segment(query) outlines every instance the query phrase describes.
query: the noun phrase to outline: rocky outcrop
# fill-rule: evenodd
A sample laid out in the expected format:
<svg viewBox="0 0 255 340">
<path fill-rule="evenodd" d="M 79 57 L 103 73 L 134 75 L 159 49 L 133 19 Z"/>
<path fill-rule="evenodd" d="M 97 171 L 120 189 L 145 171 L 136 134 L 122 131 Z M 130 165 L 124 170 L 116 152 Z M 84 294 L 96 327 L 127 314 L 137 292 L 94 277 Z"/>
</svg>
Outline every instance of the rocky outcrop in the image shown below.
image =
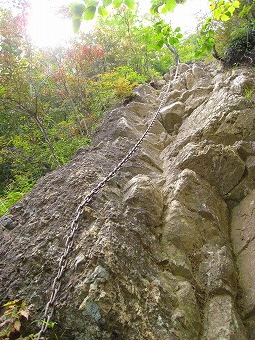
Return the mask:
<svg viewBox="0 0 255 340">
<path fill-rule="evenodd" d="M 85 210 L 79 220 L 79 227 L 62 284 L 53 319 L 57 324 L 48 337 L 53 339 L 54 331 L 62 340 L 107 339 L 179 339 L 183 340 L 206 339 L 255 339 L 255 286 L 253 278 L 255 274 L 255 222 L 254 218 L 255 186 L 255 110 L 253 98 L 246 95 L 254 90 L 254 70 L 238 69 L 222 73 L 217 65 L 181 64 L 178 78 L 173 83 L 160 119 L 156 122 L 138 151 Z M 19 297 L 29 303 L 32 317 L 36 320 L 40 319 L 49 296 L 51 283 L 57 271 L 58 262 L 77 206 L 81 200 L 122 158 L 145 130 L 163 95 L 149 85 L 143 85 L 137 89 L 133 102 L 109 112 L 95 135 L 94 147 L 81 149 L 69 164 L 58 169 L 42 178 L 33 190 L 0 219 L 1 232 L 0 263 L 0 295 L 2 303 Z M 173 79 L 174 69 L 164 78 Z M 28 325 L 24 332 L 36 331 Z"/>
</svg>

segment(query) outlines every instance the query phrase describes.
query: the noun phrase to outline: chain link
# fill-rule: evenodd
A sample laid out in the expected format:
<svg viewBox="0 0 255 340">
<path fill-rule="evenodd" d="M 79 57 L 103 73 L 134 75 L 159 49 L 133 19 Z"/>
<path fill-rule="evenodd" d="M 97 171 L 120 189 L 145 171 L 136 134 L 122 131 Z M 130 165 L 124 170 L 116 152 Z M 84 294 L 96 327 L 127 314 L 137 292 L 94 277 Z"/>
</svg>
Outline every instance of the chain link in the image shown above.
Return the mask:
<svg viewBox="0 0 255 340">
<path fill-rule="evenodd" d="M 47 331 L 54 312 L 57 296 L 60 290 L 61 286 L 61 280 L 64 272 L 67 266 L 67 261 L 70 250 L 71 251 L 74 241 L 75 232 L 77 231 L 78 227 L 78 220 L 84 209 L 102 189 L 116 174 L 122 167 L 131 157 L 136 151 L 145 138 L 152 127 L 156 121 L 160 113 L 161 109 L 165 106 L 168 94 L 170 90 L 172 82 L 174 82 L 178 75 L 178 66 L 177 64 L 175 75 L 173 80 L 169 82 L 169 83 L 158 108 L 153 118 L 148 126 L 146 130 L 141 137 L 137 142 L 130 150 L 127 154 L 105 178 L 95 186 L 85 198 L 81 202 L 76 209 L 75 216 L 72 221 L 70 226 L 71 230 L 66 240 L 65 244 L 65 248 L 63 253 L 59 260 L 58 267 L 58 271 L 53 281 L 50 292 L 51 292 L 50 298 L 46 305 L 42 320 L 41 328 L 37 335 L 37 340 L 44 339 L 40 337 Z"/>
</svg>

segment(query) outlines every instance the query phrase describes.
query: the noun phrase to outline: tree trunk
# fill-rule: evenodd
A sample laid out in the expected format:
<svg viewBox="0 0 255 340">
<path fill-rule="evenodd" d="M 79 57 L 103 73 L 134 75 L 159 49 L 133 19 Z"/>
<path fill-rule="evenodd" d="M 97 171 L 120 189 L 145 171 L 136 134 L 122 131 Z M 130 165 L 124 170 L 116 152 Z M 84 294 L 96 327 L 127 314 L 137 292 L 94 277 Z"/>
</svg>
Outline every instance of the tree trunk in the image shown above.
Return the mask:
<svg viewBox="0 0 255 340">
<path fill-rule="evenodd" d="M 56 154 L 56 152 L 54 147 L 45 129 L 44 128 L 42 123 L 39 118 L 35 113 L 34 115 L 30 115 L 30 116 L 35 123 L 42 134 L 51 152 L 51 154 L 57 165 L 60 166 L 61 164 Z"/>
<path fill-rule="evenodd" d="M 171 45 L 167 43 L 166 44 L 167 48 L 173 53 L 175 61 L 176 66 L 177 65 L 181 62 L 179 56 L 178 52 L 175 47 L 174 47 Z"/>
</svg>

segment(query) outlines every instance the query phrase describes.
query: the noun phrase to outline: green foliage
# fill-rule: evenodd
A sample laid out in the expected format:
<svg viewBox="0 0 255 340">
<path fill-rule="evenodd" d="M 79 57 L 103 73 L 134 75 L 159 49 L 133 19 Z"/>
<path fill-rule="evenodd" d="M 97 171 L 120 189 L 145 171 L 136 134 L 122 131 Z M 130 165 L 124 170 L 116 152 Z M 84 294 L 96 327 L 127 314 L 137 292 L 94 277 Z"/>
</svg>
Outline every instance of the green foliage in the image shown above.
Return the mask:
<svg viewBox="0 0 255 340">
<path fill-rule="evenodd" d="M 133 88 L 138 84 L 158 78 L 169 70 L 170 66 L 174 64 L 173 56 L 166 46 L 175 44 L 183 61 L 194 61 L 198 57 L 194 55 L 192 46 L 196 43 L 194 36 L 184 40 L 179 28 L 175 29 L 156 16 L 146 15 L 146 19 L 139 17 L 134 0 L 113 0 L 93 1 L 87 0 L 82 3 L 71 4 L 70 9 L 76 31 L 84 17 L 91 20 L 97 13 L 101 16 L 94 31 L 78 40 L 65 50 L 59 51 L 40 51 L 26 44 L 24 28 L 9 11 L 0 11 L 1 55 L 0 102 L 0 179 L 1 215 L 11 205 L 31 189 L 36 180 L 59 165 L 68 161 L 80 146 L 89 145 L 94 130 L 102 119 L 103 112 L 133 96 Z M 156 1 L 152 3 L 156 12 L 171 11 L 179 1 Z M 107 16 L 109 5 L 113 9 L 111 16 Z M 208 35 L 213 34 L 208 25 Z M 202 58 L 209 50 L 205 49 Z M 208 36 L 204 37 L 208 44 Z"/>
<path fill-rule="evenodd" d="M 193 62 L 201 60 L 201 59 L 209 62 L 213 59 L 211 52 L 207 49 L 200 50 L 198 54 L 197 51 L 198 47 L 197 42 L 199 37 L 198 34 L 191 34 L 182 41 L 183 42 L 178 45 L 178 50 L 181 62 Z"/>
<path fill-rule="evenodd" d="M 174 30 L 173 31 L 172 27 L 163 20 L 158 20 L 153 26 L 149 26 L 145 28 L 143 33 L 142 35 L 143 39 L 148 45 L 148 49 L 151 50 L 160 50 L 165 44 L 174 45 L 179 44 L 180 40 L 183 36 L 180 31 L 180 28 L 178 27 Z"/>
<path fill-rule="evenodd" d="M 14 204 L 20 199 L 27 193 L 31 190 L 34 184 L 34 180 L 32 179 L 30 174 L 24 174 L 14 176 L 12 180 L 5 189 L 6 194 L 1 197 L 0 195 L 0 216 L 4 214 L 8 209 L 8 208 Z"/>
<path fill-rule="evenodd" d="M 126 0 L 100 1 L 96 1 L 84 0 L 86 6 L 85 8 L 78 4 L 72 4 L 71 9 L 73 24 L 76 33 L 79 29 L 80 25 L 82 16 L 81 11 L 83 14 L 83 18 L 86 20 L 92 20 L 95 16 L 97 12 L 100 15 L 105 18 L 108 14 L 106 7 L 110 5 L 117 9 L 124 5 L 123 10 L 125 11 L 125 6 L 130 9 L 135 9 L 135 0 Z M 150 30 L 150 34 L 144 32 L 143 37 L 147 44 L 150 38 L 152 40 L 149 46 L 149 49 L 154 50 L 159 50 L 166 44 L 171 45 L 171 46 L 179 43 L 182 36 L 179 27 L 173 30 L 170 25 L 165 23 L 162 19 L 153 25 L 153 29 Z M 173 11 L 178 3 L 184 3 L 184 0 L 179 1 L 175 0 L 152 0 L 151 5 L 151 14 L 165 13 Z"/>
<path fill-rule="evenodd" d="M 162 13 L 164 14 L 168 12 L 172 12 L 175 8 L 178 3 L 183 3 L 186 1 L 170 0 L 151 0 L 151 10 L 150 10 L 152 14 Z"/>
<path fill-rule="evenodd" d="M 85 9 L 83 15 L 85 20 L 92 20 L 94 18 L 96 11 L 97 7 L 96 9 L 96 6 L 90 6 L 86 8 Z M 99 8 L 101 8 L 100 6 Z"/>
<path fill-rule="evenodd" d="M 207 18 L 201 29 L 201 35 L 199 41 L 199 47 L 197 53 L 197 57 L 206 51 L 211 52 L 215 43 L 223 56 L 224 53 L 232 54 L 231 49 L 235 49 L 235 45 L 240 43 L 238 41 L 239 38 L 233 38 L 234 35 L 239 35 L 241 39 L 243 26 L 247 30 L 254 25 L 255 13 L 255 5 L 254 1 L 244 0 L 242 2 L 238 0 L 209 0 L 211 12 L 212 12 L 211 16 Z M 234 66 L 235 61 L 233 63 Z"/>
<path fill-rule="evenodd" d="M 4 310 L 2 315 L 0 315 L 0 334 L 1 340 L 9 340 L 13 339 L 22 340 L 35 340 L 38 338 L 38 334 L 33 334 L 25 335 L 26 331 L 26 327 L 24 327 L 27 323 L 30 317 L 30 311 L 25 302 L 19 299 L 7 302 L 3 306 Z M 31 324 L 40 322 L 46 324 L 49 329 L 53 329 L 57 322 L 52 321 L 48 322 L 44 320 L 34 320 Z M 55 339 L 58 339 L 57 335 L 53 333 Z M 47 339 L 45 338 L 39 338 L 42 339 Z"/>
<path fill-rule="evenodd" d="M 120 99 L 124 99 L 129 97 L 133 95 L 133 88 L 139 83 L 134 80 L 136 79 L 138 80 L 145 79 L 141 76 L 140 76 L 135 72 L 127 67 L 119 67 L 109 72 L 102 74 L 98 83 L 100 88 L 107 91 L 111 94 L 111 98 L 114 102 L 114 98 L 118 101 Z"/>
<path fill-rule="evenodd" d="M 98 9 L 98 13 L 103 17 L 107 17 L 108 16 L 108 12 L 106 8 L 104 7 L 106 6 L 100 6 Z"/>
<path fill-rule="evenodd" d="M 135 0 L 105 0 L 101 1 L 91 0 L 84 0 L 85 5 L 78 3 L 74 3 L 70 5 L 70 11 L 72 16 L 73 24 L 73 25 L 75 32 L 78 32 L 82 19 L 82 18 L 86 20 L 90 20 L 94 19 L 95 15 L 98 14 L 103 17 L 105 17 L 109 14 L 106 8 L 107 7 L 111 5 L 115 8 L 119 8 L 124 5 L 131 9 L 134 9 L 135 5 Z"/>
<path fill-rule="evenodd" d="M 222 21 L 224 22 L 229 20 L 233 15 L 236 10 L 236 9 L 240 7 L 240 1 L 238 0 L 227 1 L 225 0 L 209 0 L 210 5 L 210 9 L 212 12 L 212 18 L 218 21 Z"/>
<path fill-rule="evenodd" d="M 29 311 L 27 307 L 26 308 L 26 303 L 22 301 L 17 299 L 18 300 L 10 301 L 2 306 L 6 309 L 5 310 L 2 316 L 0 316 L 0 335 L 1 339 L 6 340 L 13 338 L 14 335 L 16 340 L 19 336 L 19 339 L 24 339 L 21 334 L 21 332 L 22 320 L 26 319 L 26 321 L 29 317 Z M 33 339 L 33 337 L 30 337 L 26 339 Z"/>
<path fill-rule="evenodd" d="M 245 90 L 244 88 L 244 97 L 246 100 L 250 102 L 254 102 L 255 100 L 255 89 L 246 88 Z"/>
<path fill-rule="evenodd" d="M 14 41 L 14 45 L 22 46 L 23 52 L 19 54 L 19 49 L 1 46 L 4 57 L 1 64 L 2 74 L 0 81 L 0 122 L 0 214 L 6 213 L 7 209 L 31 189 L 36 180 L 59 165 L 67 162 L 78 148 L 90 144 L 91 135 L 101 120 L 104 111 L 132 96 L 134 87 L 148 79 L 148 75 L 155 74 L 155 70 L 149 68 L 145 63 L 149 60 L 146 54 L 144 60 L 140 58 L 140 53 L 134 53 L 139 45 L 139 37 L 129 22 L 129 33 L 126 29 L 128 14 L 132 20 L 132 15 L 121 10 L 116 26 L 116 37 L 109 26 L 109 31 L 101 37 L 104 41 L 93 38 L 93 45 L 88 37 L 89 43 L 82 39 L 78 42 L 74 42 L 69 48 L 63 51 L 39 51 L 28 46 L 20 34 L 17 38 L 13 19 L 6 22 L 4 15 L 0 21 L 0 27 L 9 42 Z M 112 45 L 112 39 L 120 40 L 120 33 L 122 36 L 123 50 L 119 56 L 116 54 L 115 41 Z M 82 8 L 74 10 L 75 16 L 80 16 Z M 117 32 L 118 23 L 122 23 L 122 33 Z M 109 44 L 113 46 L 109 50 L 105 36 L 109 37 Z"/>
</svg>

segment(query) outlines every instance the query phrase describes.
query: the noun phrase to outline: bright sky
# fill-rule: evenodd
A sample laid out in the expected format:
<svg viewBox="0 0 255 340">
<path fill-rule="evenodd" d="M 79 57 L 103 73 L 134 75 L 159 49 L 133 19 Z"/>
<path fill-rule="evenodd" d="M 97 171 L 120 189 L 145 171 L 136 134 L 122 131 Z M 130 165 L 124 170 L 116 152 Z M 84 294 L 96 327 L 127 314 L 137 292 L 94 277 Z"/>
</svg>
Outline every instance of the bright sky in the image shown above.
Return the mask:
<svg viewBox="0 0 255 340">
<path fill-rule="evenodd" d="M 209 12 L 209 8 L 208 1 L 206 0 L 187 0 L 184 6 L 180 4 L 178 5 L 177 6 L 173 13 L 168 14 L 170 20 L 173 27 L 174 28 L 180 26 L 183 32 L 190 32 L 195 31 L 196 28 L 198 23 L 199 18 L 203 17 L 205 14 Z"/>
<path fill-rule="evenodd" d="M 31 0 L 32 5 L 31 8 L 31 13 L 29 17 L 28 24 L 28 31 L 31 38 L 33 42 L 41 47 L 54 47 L 64 45 L 74 34 L 73 32 L 71 19 L 64 19 L 59 16 L 55 14 L 57 8 L 62 5 L 67 5 L 73 1 L 67 0 Z"/>
<path fill-rule="evenodd" d="M 57 8 L 62 5 L 68 5 L 73 0 L 31 0 L 32 6 L 31 14 L 29 20 L 29 33 L 34 43 L 39 46 L 44 47 L 53 47 L 63 45 L 72 37 L 74 36 L 72 29 L 72 24 L 70 19 L 62 19 L 56 16 L 54 13 Z M 167 19 L 174 28 L 180 26 L 183 32 L 189 32 L 194 31 L 197 25 L 197 18 L 203 13 L 208 10 L 208 0 L 187 0 L 186 5 L 177 5 L 174 13 L 168 14 Z M 140 0 L 140 6 L 145 12 L 150 6 L 150 0 Z M 86 25 L 90 25 L 89 21 Z"/>
</svg>

